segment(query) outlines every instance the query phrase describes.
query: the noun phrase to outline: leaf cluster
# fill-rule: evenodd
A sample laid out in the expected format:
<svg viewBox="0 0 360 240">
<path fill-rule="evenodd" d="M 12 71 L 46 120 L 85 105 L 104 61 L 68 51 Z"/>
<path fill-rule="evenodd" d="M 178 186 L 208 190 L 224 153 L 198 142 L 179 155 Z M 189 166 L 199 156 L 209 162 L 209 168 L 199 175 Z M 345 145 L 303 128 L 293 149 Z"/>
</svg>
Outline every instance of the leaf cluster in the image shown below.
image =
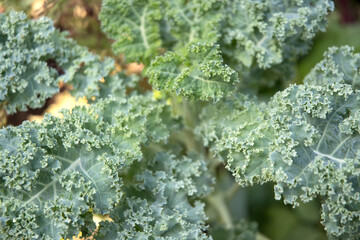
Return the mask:
<svg viewBox="0 0 360 240">
<path fill-rule="evenodd" d="M 290 81 L 295 61 L 309 50 L 312 39 L 318 31 L 325 31 L 326 16 L 334 7 L 330 0 L 259 1 L 255 0 L 230 1 L 220 0 L 167 1 L 161 0 L 103 0 L 100 16 L 103 31 L 114 41 L 113 50 L 116 55 L 124 54 L 126 61 L 136 61 L 145 63 L 143 75 L 159 93 L 141 92 L 136 78 L 114 71 L 114 61 L 110 58 L 102 58 L 76 43 L 54 27 L 49 19 L 30 20 L 22 13 L 12 12 L 0 15 L 0 101 L 8 113 L 42 106 L 46 99 L 57 93 L 59 81 L 72 86 L 72 94 L 77 97 L 95 98 L 88 107 L 79 107 L 63 112 L 63 119 L 47 115 L 42 123 L 26 122 L 17 127 L 8 126 L 0 129 L 0 239 L 52 239 L 69 238 L 81 231 L 84 237 L 91 236 L 95 239 L 221 239 L 222 235 L 229 239 L 262 239 L 255 224 L 233 220 L 226 201 L 239 187 L 273 182 L 275 198 L 294 206 L 321 197 L 321 222 L 330 238 L 359 239 L 360 175 L 360 98 L 359 55 L 351 47 L 331 48 L 324 54 L 324 59 L 316 65 L 304 79 L 304 84 L 285 87 L 284 82 Z M 232 174 L 236 185 L 225 194 L 215 182 L 222 182 L 217 171 L 223 166 Z M 92 219 L 93 214 L 109 215 L 111 221 L 102 221 L 97 227 Z M 265 87 L 277 92 L 268 99 L 261 92 Z"/>
</svg>

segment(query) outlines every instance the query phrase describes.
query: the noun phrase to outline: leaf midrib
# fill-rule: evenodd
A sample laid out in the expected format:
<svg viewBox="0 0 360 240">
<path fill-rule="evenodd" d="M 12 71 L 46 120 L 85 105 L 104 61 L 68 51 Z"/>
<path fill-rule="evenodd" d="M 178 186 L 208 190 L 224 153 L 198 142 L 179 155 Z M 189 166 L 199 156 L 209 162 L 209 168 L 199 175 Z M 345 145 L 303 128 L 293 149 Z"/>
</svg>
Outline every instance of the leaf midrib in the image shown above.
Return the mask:
<svg viewBox="0 0 360 240">
<path fill-rule="evenodd" d="M 37 193 L 32 197 L 25 202 L 24 203 L 25 205 L 28 204 L 34 200 L 40 197 L 42 193 L 46 191 L 48 188 L 52 186 L 58 181 L 62 174 L 72 169 L 74 169 L 81 161 L 81 157 L 80 157 L 77 159 L 69 165 L 70 166 L 63 171 L 61 172 L 63 173 L 57 176 L 55 176 L 51 182 L 44 186 L 44 188 Z"/>
</svg>

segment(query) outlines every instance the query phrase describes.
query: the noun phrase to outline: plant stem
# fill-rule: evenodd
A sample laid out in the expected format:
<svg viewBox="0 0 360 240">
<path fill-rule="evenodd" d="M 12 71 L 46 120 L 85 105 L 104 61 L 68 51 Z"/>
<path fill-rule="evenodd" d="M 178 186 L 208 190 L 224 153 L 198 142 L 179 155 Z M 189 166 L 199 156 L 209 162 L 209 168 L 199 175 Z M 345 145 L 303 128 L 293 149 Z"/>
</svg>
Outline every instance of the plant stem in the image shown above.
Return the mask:
<svg viewBox="0 0 360 240">
<path fill-rule="evenodd" d="M 216 194 L 208 197 L 207 199 L 211 206 L 216 210 L 220 217 L 226 228 L 229 229 L 233 228 L 233 224 L 232 220 L 231 215 L 227 207 L 224 199 L 222 195 L 218 194 Z"/>
<path fill-rule="evenodd" d="M 257 233 L 256 236 L 256 240 L 269 240 L 269 238 L 268 238 L 262 234 L 261 233 Z"/>
<path fill-rule="evenodd" d="M 209 167 L 209 171 L 212 171 L 210 172 L 215 173 L 217 166 L 218 166 L 223 163 L 218 159 L 219 158 L 214 157 L 213 153 L 210 151 L 206 154 L 206 158 L 208 159 L 209 164 L 208 169 Z"/>
<path fill-rule="evenodd" d="M 225 198 L 228 200 L 232 198 L 240 188 L 241 188 L 239 184 L 235 181 L 230 189 L 229 188 L 225 194 Z"/>
</svg>

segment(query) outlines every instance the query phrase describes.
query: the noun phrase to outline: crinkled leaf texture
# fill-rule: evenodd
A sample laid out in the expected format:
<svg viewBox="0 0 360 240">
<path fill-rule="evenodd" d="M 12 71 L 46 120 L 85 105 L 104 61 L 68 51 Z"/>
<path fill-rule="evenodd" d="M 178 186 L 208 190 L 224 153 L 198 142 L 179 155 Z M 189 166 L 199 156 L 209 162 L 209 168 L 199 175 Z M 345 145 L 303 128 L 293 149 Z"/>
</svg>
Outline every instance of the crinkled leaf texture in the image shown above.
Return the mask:
<svg viewBox="0 0 360 240">
<path fill-rule="evenodd" d="M 322 86 L 306 85 L 298 86 L 294 85 L 281 92 L 277 93 L 268 104 L 257 104 L 248 100 L 244 97 L 233 98 L 220 103 L 221 107 L 214 105 L 205 109 L 202 115 L 203 123 L 197 130 L 198 134 L 204 136 L 205 143 L 209 144 L 214 153 L 226 162 L 226 166 L 233 174 L 240 185 L 244 186 L 256 183 L 275 182 L 275 195 L 277 199 L 284 198 L 284 202 L 297 206 L 300 201 L 307 202 L 319 195 L 322 197 L 322 222 L 328 233 L 334 236 L 350 237 L 354 239 L 359 237 L 360 233 L 359 223 L 360 187 L 358 179 L 360 173 L 359 169 L 360 139 L 359 131 L 360 93 L 352 89 L 350 85 L 336 84 Z"/>
<path fill-rule="evenodd" d="M 109 215 L 114 222 L 101 222 L 99 229 L 94 238 L 100 240 L 131 239 L 157 239 L 161 240 L 190 239 L 212 239 L 204 233 L 206 229 L 205 224 L 206 217 L 204 211 L 204 204 L 195 199 L 206 196 L 211 190 L 211 184 L 212 180 L 204 161 L 200 156 L 194 154 L 180 159 L 168 153 L 156 152 L 154 158 L 149 161 L 145 161 L 140 162 L 141 166 L 135 165 L 131 171 L 135 172 L 133 176 L 126 185 L 124 192 L 125 197 Z"/>
<path fill-rule="evenodd" d="M 5 102 L 5 108 L 8 113 L 13 113 L 19 110 L 23 111 L 29 108 L 37 108 L 42 107 L 46 99 L 50 97 L 58 91 L 58 83 L 61 81 L 73 85 L 74 90 L 71 92 L 75 97 L 86 96 L 89 98 L 99 95 L 98 84 L 101 79 L 109 74 L 114 65 L 113 60 L 108 58 L 101 62 L 100 57 L 91 53 L 84 47 L 77 45 L 74 40 L 66 38 L 67 33 L 61 33 L 53 27 L 52 21 L 47 18 L 41 18 L 37 20 L 28 20 L 25 14 L 12 11 L 7 14 L 0 14 L 0 102 Z"/>
<path fill-rule="evenodd" d="M 124 53 L 133 60 L 148 60 L 147 57 L 153 57 L 161 46 L 169 50 L 181 49 L 191 43 L 200 42 L 214 43 L 220 40 L 226 49 L 230 50 L 228 53 L 242 64 L 249 67 L 254 61 L 262 68 L 268 68 L 275 64 L 281 63 L 283 58 L 290 59 L 296 55 L 306 53 L 309 48 L 309 42 L 319 30 L 324 31 L 326 26 L 326 16 L 333 8 L 333 3 L 329 0 L 324 1 L 316 0 L 307 0 L 303 1 L 295 0 L 284 2 L 272 0 L 261 1 L 249 0 L 238 0 L 234 1 L 216 0 L 207 1 L 203 0 L 188 1 L 182 0 L 163 1 L 159 0 L 124 1 L 107 0 L 103 2 L 100 16 L 103 30 L 112 38 L 116 40 L 114 48 L 117 53 Z"/>
<path fill-rule="evenodd" d="M 244 92 L 257 92 L 265 87 L 273 87 L 278 84 L 289 81 L 293 78 L 295 62 L 299 56 L 307 53 L 310 48 L 311 41 L 318 31 L 325 31 L 327 14 L 333 10 L 333 2 L 329 0 L 309 0 L 301 1 L 295 0 L 285 1 L 267 0 L 263 1 L 249 0 L 239 0 L 235 1 L 229 1 L 225 11 L 225 18 L 221 33 L 220 44 L 222 47 L 223 56 L 226 63 L 240 73 L 240 78 L 243 79 L 242 88 Z"/>
<path fill-rule="evenodd" d="M 119 54 L 124 53 L 127 60 L 130 61 L 138 61 L 146 62 L 159 53 L 161 45 L 159 26 L 159 22 L 162 18 L 161 7 L 161 1 L 157 0 L 103 0 L 99 17 L 102 24 L 103 31 L 111 38 L 115 40 L 113 47 L 115 53 Z"/>
<path fill-rule="evenodd" d="M 153 100 L 151 95 L 144 96 L 134 96 L 127 99 L 118 100 L 109 99 L 103 100 L 87 108 L 76 108 L 69 112 L 65 112 L 63 120 L 48 115 L 41 124 L 26 122 L 18 127 L 8 127 L 0 130 L 0 238 L 5 239 L 59 239 L 63 237 L 71 237 L 81 230 L 85 235 L 94 230 L 90 208 L 96 213 L 107 214 L 113 211 L 115 206 L 120 206 L 119 201 L 129 201 L 123 183 L 128 175 L 124 174 L 135 161 L 140 161 L 143 157 L 141 147 L 150 143 L 165 142 L 172 128 L 176 126 L 176 121 L 172 120 L 169 107 L 164 103 Z M 200 211 L 202 205 L 198 203 Z M 194 172 L 195 177 L 199 172 Z"/>
<path fill-rule="evenodd" d="M 303 82 L 315 85 L 324 85 L 338 83 L 347 84 L 351 85 L 355 89 L 360 89 L 360 54 L 354 52 L 354 48 L 347 46 L 343 46 L 339 48 L 337 47 L 331 47 L 328 51 L 324 53 L 324 59 L 316 65 L 306 77 Z"/>
<path fill-rule="evenodd" d="M 164 9 L 164 19 L 161 23 L 162 36 L 164 45 L 167 50 L 176 50 L 181 49 L 191 44 L 199 42 L 214 44 L 220 37 L 219 31 L 220 33 L 221 22 L 223 15 L 223 9 L 225 5 L 225 1 L 219 0 L 196 0 L 194 1 L 180 0 L 178 1 L 166 1 L 167 8 Z M 169 38 L 173 40 L 172 42 L 168 40 Z"/>
<path fill-rule="evenodd" d="M 191 44 L 182 53 L 170 52 L 165 53 L 165 55 L 155 58 L 151 65 L 147 70 L 146 74 L 149 76 L 150 82 L 155 87 L 161 90 L 170 90 L 182 95 L 190 99 L 194 99 L 207 100 L 212 99 L 216 101 L 231 94 L 235 84 L 239 81 L 236 72 L 224 64 L 219 50 L 219 46 L 217 45 L 203 43 Z"/>
<path fill-rule="evenodd" d="M 135 75 L 127 76 L 124 72 L 120 72 L 113 75 L 111 75 L 104 77 L 102 81 L 98 83 L 99 89 L 99 96 L 94 99 L 96 100 L 88 99 L 92 102 L 95 102 L 102 99 L 110 97 L 120 101 L 126 97 L 127 96 L 126 92 L 127 90 L 135 88 L 138 80 L 138 77 Z"/>
<path fill-rule="evenodd" d="M 225 53 L 229 54 L 240 63 L 248 67 L 254 62 L 261 68 L 268 68 L 275 64 L 281 63 L 285 60 L 291 60 L 297 55 L 306 53 L 309 48 L 310 41 L 319 30 L 325 31 L 327 13 L 333 9 L 333 2 L 329 0 L 307 0 L 303 1 L 295 0 L 285 1 L 267 0 L 263 1 L 251 0 L 239 0 L 235 1 L 230 1 L 226 9 L 226 16 L 225 25 L 222 29 L 222 40 L 226 49 Z"/>
<path fill-rule="evenodd" d="M 113 48 L 117 54 L 125 53 L 125 57 L 132 61 L 143 61 L 147 66 L 154 57 L 167 51 L 173 51 L 175 56 L 182 56 L 184 49 L 193 44 L 218 44 L 222 47 L 220 51 L 225 63 L 238 72 L 242 80 L 242 89 L 247 92 L 251 89 L 256 92 L 262 87 L 272 87 L 279 82 L 288 81 L 292 78 L 294 63 L 299 56 L 306 53 L 309 49 L 312 39 L 318 31 L 324 31 L 326 26 L 326 15 L 333 10 L 333 2 L 329 0 L 298 0 L 284 1 L 267 0 L 263 1 L 249 0 L 236 0 L 232 1 L 222 0 L 196 0 L 192 1 L 180 0 L 165 1 L 161 0 L 126 1 L 105 0 L 101 12 L 102 28 L 115 42 Z M 179 67 L 184 62 L 176 62 Z M 163 68 L 167 68 L 165 61 Z M 173 90 L 176 86 L 167 89 Z M 155 62 L 157 68 L 159 62 Z"/>
<path fill-rule="evenodd" d="M 218 39 L 219 35 L 220 23 L 224 1 L 214 0 L 216 1 L 200 0 L 192 1 L 178 0 L 174 1 L 154 0 L 128 1 L 106 0 L 102 3 L 100 15 L 103 30 L 110 38 L 114 39 L 113 49 L 115 53 L 120 54 L 124 53 L 127 61 L 140 61 L 147 64 L 156 56 L 167 50 L 181 49 L 191 43 L 202 42 L 213 43 Z"/>
</svg>

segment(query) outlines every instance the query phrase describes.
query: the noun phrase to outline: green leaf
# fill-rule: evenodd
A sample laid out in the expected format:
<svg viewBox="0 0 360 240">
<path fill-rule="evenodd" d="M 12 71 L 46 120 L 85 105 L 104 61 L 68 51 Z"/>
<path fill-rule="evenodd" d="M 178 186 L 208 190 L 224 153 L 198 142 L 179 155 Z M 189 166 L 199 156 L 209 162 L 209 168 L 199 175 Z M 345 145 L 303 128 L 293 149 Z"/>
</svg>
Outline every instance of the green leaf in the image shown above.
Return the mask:
<svg viewBox="0 0 360 240">
<path fill-rule="evenodd" d="M 186 157 L 179 159 L 173 155 L 166 153 L 158 152 L 153 159 L 143 162 L 143 166 L 134 166 L 133 170 L 137 172 L 127 185 L 124 195 L 126 196 L 110 215 L 114 222 L 101 222 L 98 233 L 94 237 L 98 240 L 106 239 L 110 240 L 117 239 L 191 239 L 211 239 L 203 232 L 207 229 L 204 224 L 205 219 L 204 204 L 197 200 L 190 201 L 191 198 L 202 196 L 204 188 L 202 179 L 204 175 L 208 176 L 206 165 L 203 160 L 194 155 L 190 158 Z"/>
<path fill-rule="evenodd" d="M 356 218 L 359 214 L 357 206 L 359 205 L 359 185 L 355 180 L 359 174 L 359 132 L 353 130 L 343 131 L 342 125 L 360 111 L 359 98 L 359 92 L 352 93 L 350 86 L 342 86 L 330 85 L 325 88 L 314 87 L 307 85 L 301 87 L 293 87 L 273 99 L 273 103 L 276 110 L 271 114 L 278 119 L 280 134 L 289 136 L 292 144 L 288 144 L 288 150 L 294 154 L 291 158 L 277 152 L 274 161 L 282 159 L 289 159 L 288 165 L 281 168 L 285 178 L 275 186 L 276 199 L 283 195 L 285 202 L 296 205 L 299 200 L 307 202 L 317 195 L 323 196 L 322 222 L 329 233 L 338 236 L 345 234 L 350 234 L 351 238 L 357 238 L 359 230 Z M 285 97 L 290 101 L 284 104 L 279 101 Z M 281 116 L 287 116 L 286 120 L 280 121 Z"/>
<path fill-rule="evenodd" d="M 359 89 L 360 85 L 360 53 L 354 53 L 354 48 L 347 46 L 343 46 L 339 48 L 337 47 L 331 47 L 328 51 L 324 53 L 324 59 L 316 65 L 306 77 L 303 82 L 315 85 L 325 85 L 337 83 L 346 84 L 352 85 L 353 89 Z"/>
<path fill-rule="evenodd" d="M 109 97 L 114 98 L 120 101 L 125 98 L 126 98 L 127 94 L 127 91 L 136 87 L 139 79 L 140 78 L 136 75 L 127 76 L 124 72 L 120 72 L 113 75 L 106 76 L 103 80 L 98 83 L 99 91 L 99 96 L 95 98 L 94 102 L 95 101 L 101 100 Z"/>
<path fill-rule="evenodd" d="M 229 99 L 218 112 L 205 108 L 202 118 L 204 121 L 197 132 L 205 137 L 205 142 L 211 142 L 211 149 L 226 163 L 226 167 L 232 172 L 238 182 L 243 186 L 251 185 L 256 183 L 275 182 L 275 199 L 283 197 L 284 202 L 297 206 L 300 201 L 307 202 L 319 195 L 323 198 L 322 213 L 322 222 L 329 234 L 336 236 L 349 236 L 355 239 L 360 231 L 357 218 L 359 214 L 360 197 L 360 186 L 357 179 L 360 173 L 359 168 L 360 138 L 357 118 L 360 111 L 360 93 L 353 91 L 349 85 L 333 84 L 322 87 L 310 85 L 296 86 L 291 86 L 284 91 L 277 93 L 267 105 L 260 105 L 241 99 Z"/>
<path fill-rule="evenodd" d="M 98 84 L 103 77 L 107 76 L 114 66 L 113 59 L 107 58 L 102 61 L 99 56 L 90 53 L 87 49 L 76 44 L 74 40 L 68 39 L 66 33 L 61 33 L 53 27 L 52 21 L 47 18 L 41 18 L 37 20 L 28 20 L 25 14 L 12 11 L 7 14 L 0 14 L 0 75 L 1 79 L 0 86 L 0 101 L 5 103 L 5 108 L 9 114 L 19 111 L 24 111 L 28 108 L 38 108 L 43 106 L 46 99 L 51 97 L 58 92 L 58 85 L 60 81 L 73 85 L 73 89 L 72 94 L 77 97 L 87 96 L 89 99 L 93 96 L 99 96 Z"/>
<path fill-rule="evenodd" d="M 283 1 L 267 0 L 263 1 L 247 0 L 227 1 L 224 13 L 224 20 L 221 29 L 221 37 L 219 41 L 224 57 L 225 62 L 231 67 L 239 72 L 241 78 L 245 79 L 243 88 L 245 92 L 262 90 L 263 87 L 272 87 L 278 83 L 290 81 L 294 74 L 293 68 L 299 56 L 306 54 L 309 50 L 311 45 L 311 41 L 318 31 L 325 31 L 327 19 L 326 16 L 334 7 L 332 1 L 313 0 L 299 1 L 294 0 L 288 1 Z"/>
<path fill-rule="evenodd" d="M 167 50 L 171 50 L 180 49 L 192 43 L 200 42 L 214 43 L 218 39 L 222 12 L 221 10 L 224 4 L 221 0 L 209 1 L 199 0 L 190 2 L 185 0 L 177 1 L 150 0 L 134 1 L 123 1 L 107 0 L 103 2 L 100 14 L 100 19 L 102 23 L 102 28 L 109 37 L 115 40 L 113 47 L 115 53 L 120 54 L 124 53 L 127 61 L 140 61 L 146 64 L 150 62 L 154 57 Z"/>
<path fill-rule="evenodd" d="M 176 43 L 169 50 L 176 50 L 187 46 L 187 45 L 199 42 L 205 42 L 210 44 L 216 42 L 220 36 L 220 31 L 223 9 L 225 5 L 224 1 L 214 0 L 209 1 L 207 0 L 199 0 L 191 1 L 181 0 L 179 1 L 168 1 L 164 19 L 163 28 L 166 26 L 169 31 L 165 33 L 172 36 Z"/>
<path fill-rule="evenodd" d="M 162 18 L 161 3 L 163 1 L 149 0 L 130 0 L 132 1 L 104 0 L 99 17 L 101 21 L 103 31 L 116 41 L 113 46 L 114 51 L 116 54 L 120 54 L 124 53 L 127 61 L 131 62 L 134 61 L 147 63 L 155 56 L 159 53 L 161 45 L 159 22 Z"/>
<path fill-rule="evenodd" d="M 176 91 L 176 93 L 191 99 L 207 100 L 212 99 L 216 101 L 225 96 L 231 95 L 235 84 L 239 81 L 236 72 L 223 63 L 219 50 L 219 46 L 217 45 L 202 43 L 189 45 L 183 52 L 178 53 L 174 52 L 167 52 L 164 56 L 156 57 L 146 72 L 150 79 L 150 83 L 154 85 L 156 89 L 163 90 Z"/>
<path fill-rule="evenodd" d="M 47 118 L 44 124 L 38 126 L 33 123 L 26 123 L 17 128 L 6 128 L 1 131 L 1 192 L 0 196 L 1 210 L 1 232 L 6 239 L 13 238 L 30 239 L 34 238 L 41 239 L 48 237 L 52 239 L 58 239 L 65 236 L 70 237 L 77 234 L 80 227 L 84 225 L 83 217 L 93 206 L 100 213 L 105 214 L 109 212 L 113 203 L 121 197 L 121 183 L 115 170 L 117 165 L 122 168 L 125 162 L 124 158 L 115 164 L 117 150 L 103 128 L 99 128 L 100 121 L 92 121 L 90 117 L 95 119 L 95 114 L 86 116 L 86 109 L 74 111 L 75 115 L 61 121 L 54 118 Z"/>
<path fill-rule="evenodd" d="M 202 136 L 206 146 L 210 146 L 211 150 L 227 163 L 226 167 L 234 174 L 236 181 L 242 185 L 251 185 L 255 183 L 265 183 L 263 182 L 274 180 L 272 173 L 274 172 L 273 163 L 267 160 L 268 154 L 269 141 L 274 137 L 275 132 L 269 125 L 266 120 L 267 114 L 265 106 L 248 100 L 244 95 L 236 95 L 214 105 L 210 105 L 205 108 L 200 116 L 202 122 L 195 130 L 198 135 Z"/>
<path fill-rule="evenodd" d="M 8 15 L 0 14 L 0 102 L 7 102 L 6 109 L 8 113 L 13 113 L 17 110 L 26 110 L 28 105 L 34 108 L 40 107 L 45 103 L 45 99 L 50 97 L 58 91 L 57 83 L 55 80 L 57 74 L 56 70 L 48 67 L 46 61 L 55 50 L 51 38 L 54 29 L 48 19 L 41 19 L 36 24 L 27 20 L 25 14 L 11 11 Z"/>
<path fill-rule="evenodd" d="M 315 35 L 316 31 L 325 31 L 327 13 L 333 9 L 333 3 L 330 1 L 292 1 L 282 2 L 271 0 L 262 1 L 246 0 L 244 1 L 233 1 L 227 5 L 225 25 L 222 29 L 222 38 L 225 48 L 229 48 L 234 57 L 238 59 L 239 63 L 249 67 L 252 62 L 256 62 L 260 68 L 268 68 L 275 64 L 283 62 L 283 60 L 291 59 L 296 55 L 303 54 L 308 51 L 310 41 Z"/>
<path fill-rule="evenodd" d="M 169 108 L 164 103 L 153 100 L 151 95 L 145 96 L 134 96 L 128 99 L 116 100 L 109 99 L 101 101 L 87 108 L 74 108 L 71 113 L 65 111 L 63 120 L 48 115 L 41 124 L 26 122 L 18 127 L 9 127 L 0 130 L 0 233 L 3 238 L 8 239 L 14 238 L 23 239 L 58 239 L 75 235 L 82 229 L 89 228 L 84 232 L 91 232 L 94 228 L 94 224 L 84 224 L 91 220 L 90 208 L 96 213 L 105 214 L 109 213 L 120 200 L 123 194 L 122 180 L 118 177 L 120 173 L 126 171 L 133 162 L 141 160 L 143 156 L 141 149 L 142 145 L 150 142 L 165 142 L 174 123 L 171 119 Z"/>
</svg>

